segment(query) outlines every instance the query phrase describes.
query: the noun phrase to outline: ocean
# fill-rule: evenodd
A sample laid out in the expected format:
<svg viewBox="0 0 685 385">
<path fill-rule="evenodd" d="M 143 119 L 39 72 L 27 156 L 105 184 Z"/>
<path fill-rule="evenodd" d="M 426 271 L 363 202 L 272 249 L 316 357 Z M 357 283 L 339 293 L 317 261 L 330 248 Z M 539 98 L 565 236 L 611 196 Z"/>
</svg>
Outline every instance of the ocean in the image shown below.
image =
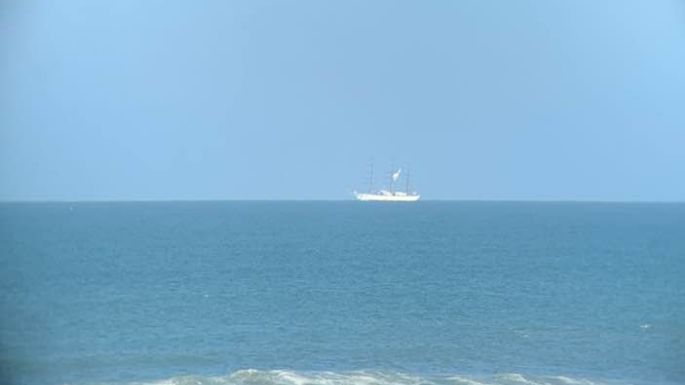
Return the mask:
<svg viewBox="0 0 685 385">
<path fill-rule="evenodd" d="M 357 202 L 245 202 L 0 203 L 0 381 L 4 384 L 48 385 L 79 384 L 376 385 L 534 385 L 685 384 L 685 203 L 421 202 L 414 204 L 380 204 Z"/>
</svg>

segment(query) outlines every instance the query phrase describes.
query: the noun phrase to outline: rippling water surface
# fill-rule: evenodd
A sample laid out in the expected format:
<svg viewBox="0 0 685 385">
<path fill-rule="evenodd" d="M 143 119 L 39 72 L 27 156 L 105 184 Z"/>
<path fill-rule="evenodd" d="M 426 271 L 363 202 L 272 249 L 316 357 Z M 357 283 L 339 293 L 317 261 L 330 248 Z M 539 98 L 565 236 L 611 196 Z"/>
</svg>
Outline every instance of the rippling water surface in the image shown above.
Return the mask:
<svg viewBox="0 0 685 385">
<path fill-rule="evenodd" d="M 502 385 L 679 384 L 685 382 L 685 204 L 420 202 L 416 204 L 367 204 L 354 202 L 190 202 L 186 203 L 60 203 L 0 205 L 0 381 L 12 384 L 216 384 L 239 385 Z"/>
</svg>

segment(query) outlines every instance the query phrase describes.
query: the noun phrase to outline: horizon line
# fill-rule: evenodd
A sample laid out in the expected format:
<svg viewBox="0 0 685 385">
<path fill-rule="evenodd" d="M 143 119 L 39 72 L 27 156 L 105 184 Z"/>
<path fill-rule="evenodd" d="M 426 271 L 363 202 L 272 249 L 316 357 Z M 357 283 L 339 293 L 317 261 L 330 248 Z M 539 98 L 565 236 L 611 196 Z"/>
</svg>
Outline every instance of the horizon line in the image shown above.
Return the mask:
<svg viewBox="0 0 685 385">
<path fill-rule="evenodd" d="M 320 198 L 297 199 L 277 198 L 259 198 L 255 199 L 247 198 L 215 199 L 201 199 L 77 199 L 73 200 L 67 199 L 14 199 L 6 200 L 0 199 L 0 204 L 36 204 L 59 203 L 176 203 L 247 202 L 358 202 L 354 199 L 332 198 L 334 199 Z M 685 200 L 611 200 L 589 199 L 477 199 L 436 198 L 432 199 L 422 199 L 416 202 L 410 202 L 416 204 L 422 202 L 464 202 L 495 203 L 611 203 L 628 204 L 633 203 L 638 204 L 680 204 L 685 203 Z"/>
</svg>

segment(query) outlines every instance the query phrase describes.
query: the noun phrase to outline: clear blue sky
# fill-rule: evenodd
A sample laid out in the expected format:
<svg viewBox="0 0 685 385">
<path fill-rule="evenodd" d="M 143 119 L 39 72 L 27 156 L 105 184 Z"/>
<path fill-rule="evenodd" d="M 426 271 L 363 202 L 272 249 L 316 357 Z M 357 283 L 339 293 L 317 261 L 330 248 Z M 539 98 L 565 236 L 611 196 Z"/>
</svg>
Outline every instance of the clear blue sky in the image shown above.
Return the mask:
<svg viewBox="0 0 685 385">
<path fill-rule="evenodd" d="M 47 1 L 9 0 L 0 4 L 0 200 L 181 199 L 348 199 L 353 189 L 362 189 L 368 161 L 373 158 L 378 169 L 388 170 L 391 162 L 411 164 L 416 189 L 429 199 L 685 200 L 685 1 L 508 1 L 171 1 L 167 0 Z"/>
</svg>

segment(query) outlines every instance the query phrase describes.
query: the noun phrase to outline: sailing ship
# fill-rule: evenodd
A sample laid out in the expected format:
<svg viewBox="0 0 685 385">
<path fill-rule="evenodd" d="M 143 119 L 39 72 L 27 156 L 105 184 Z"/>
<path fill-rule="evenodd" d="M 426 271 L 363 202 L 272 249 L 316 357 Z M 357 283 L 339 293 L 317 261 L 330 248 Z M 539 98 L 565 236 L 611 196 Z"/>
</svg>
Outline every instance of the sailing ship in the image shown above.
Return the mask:
<svg viewBox="0 0 685 385">
<path fill-rule="evenodd" d="M 405 191 L 399 191 L 394 189 L 397 182 L 402 174 L 402 170 L 401 168 L 395 171 L 390 174 L 390 180 L 389 189 L 381 189 L 374 192 L 373 183 L 373 167 L 372 165 L 368 192 L 364 193 L 354 192 L 356 199 L 360 201 L 372 201 L 395 202 L 414 202 L 420 200 L 420 195 L 415 192 L 409 192 L 409 172 L 405 173 L 405 178 L 406 186 Z"/>
</svg>

